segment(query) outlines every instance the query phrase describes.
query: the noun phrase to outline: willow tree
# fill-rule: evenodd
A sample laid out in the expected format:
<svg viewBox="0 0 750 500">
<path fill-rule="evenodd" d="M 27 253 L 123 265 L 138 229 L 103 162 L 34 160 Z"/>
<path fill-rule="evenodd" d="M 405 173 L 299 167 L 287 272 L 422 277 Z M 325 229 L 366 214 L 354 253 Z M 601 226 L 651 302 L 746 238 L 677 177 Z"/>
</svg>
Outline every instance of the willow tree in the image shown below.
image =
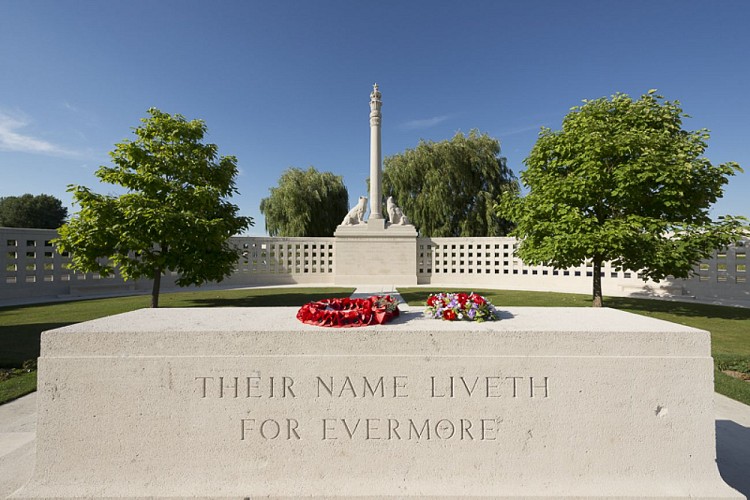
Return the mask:
<svg viewBox="0 0 750 500">
<path fill-rule="evenodd" d="M 261 200 L 260 211 L 265 217 L 265 227 L 270 236 L 295 237 L 310 237 L 331 236 L 348 212 L 348 192 L 341 177 L 328 172 L 319 172 L 312 166 L 305 170 L 292 167 L 283 172 L 278 182 L 278 186 L 270 188 L 270 196 Z"/>
<path fill-rule="evenodd" d="M 202 120 L 187 121 L 182 115 L 171 115 L 151 107 L 149 114 L 134 131 L 137 139 L 120 142 L 110 154 L 114 166 L 101 166 L 95 174 L 102 182 L 122 186 L 127 192 L 120 196 L 98 194 L 83 186 L 69 186 L 76 204 L 81 208 L 61 230 L 56 243 L 58 250 L 72 252 L 71 268 L 110 276 L 117 267 L 124 279 L 148 278 L 153 280 L 152 307 L 158 307 L 161 276 L 168 272 L 176 271 L 178 286 L 198 285 L 211 281 L 220 281 L 233 272 L 239 253 L 227 240 L 252 224 L 252 218 L 238 216 L 238 208 L 226 200 L 237 192 L 234 180 L 237 174 L 236 157 L 218 155 L 217 145 L 201 143 L 207 128 Z"/>
<path fill-rule="evenodd" d="M 414 148 L 384 159 L 383 190 L 385 196 L 392 196 L 423 237 L 500 236 L 506 235 L 512 226 L 506 218 L 497 215 L 493 209 L 503 191 L 516 189 L 517 181 L 511 170 L 507 166 L 506 159 L 500 156 L 500 145 L 498 140 L 472 129 L 468 136 L 458 132 L 452 139 L 439 142 L 422 141 Z"/>
<path fill-rule="evenodd" d="M 686 279 L 699 261 L 710 256 L 713 251 L 737 240 L 742 234 L 743 218 L 727 216 L 712 220 L 708 209 L 721 196 L 730 176 L 742 169 L 734 161 L 714 166 L 704 155 L 709 137 L 708 130 L 687 131 L 683 129 L 684 114 L 678 101 L 667 101 L 652 90 L 636 101 L 624 94 L 584 102 L 565 117 L 560 132 L 543 128 L 525 163 L 527 168 L 520 177 L 529 194 L 521 198 L 506 196 L 497 209 L 511 217 L 517 225 L 513 234 L 521 239 L 517 254 L 525 263 L 565 268 L 590 262 L 593 270 L 593 306 L 602 306 L 601 266 L 607 260 L 618 268 L 637 270 L 642 278 L 659 281 L 669 276 Z"/>
</svg>

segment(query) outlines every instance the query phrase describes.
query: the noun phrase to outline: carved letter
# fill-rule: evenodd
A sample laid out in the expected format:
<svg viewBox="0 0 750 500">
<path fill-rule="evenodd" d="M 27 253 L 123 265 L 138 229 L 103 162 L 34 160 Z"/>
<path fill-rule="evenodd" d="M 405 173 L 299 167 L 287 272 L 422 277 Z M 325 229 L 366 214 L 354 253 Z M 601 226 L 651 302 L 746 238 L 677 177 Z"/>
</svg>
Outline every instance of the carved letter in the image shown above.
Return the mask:
<svg viewBox="0 0 750 500">
<path fill-rule="evenodd" d="M 474 440 L 474 438 L 470 431 L 472 424 L 471 420 L 467 419 L 461 419 L 461 440 L 465 439 L 464 438 L 464 433 L 469 436 L 470 440 Z"/>
<path fill-rule="evenodd" d="M 334 431 L 334 429 L 328 427 L 328 422 L 335 422 L 335 420 L 333 419 L 325 419 L 324 417 L 323 422 L 323 440 L 335 440 L 338 438 L 334 437 L 328 437 L 327 433 L 329 432 L 327 431 Z"/>
<path fill-rule="evenodd" d="M 259 398 L 261 397 L 260 390 L 260 376 L 252 376 L 247 378 L 247 393 L 246 397 Z M 253 392 L 259 392 L 256 394 L 250 394 Z"/>
<path fill-rule="evenodd" d="M 490 392 L 491 389 L 498 389 L 499 387 L 500 386 L 490 384 L 490 380 L 496 380 L 499 384 L 500 377 L 492 376 L 494 377 L 486 377 L 486 397 L 490 398 L 491 397 L 500 397 L 500 395 L 499 394 L 495 395 L 491 395 Z"/>
<path fill-rule="evenodd" d="M 436 397 L 440 398 L 445 397 L 445 394 L 443 394 L 437 395 L 435 391 L 435 376 L 431 376 L 431 397 L 436 398 Z"/>
<path fill-rule="evenodd" d="M 318 376 L 317 378 L 316 376 L 317 382 L 317 397 L 320 397 L 320 390 L 321 384 L 323 387 L 330 396 L 332 396 L 333 392 L 334 381 L 333 377 L 330 377 L 330 386 L 327 386 L 323 380 Z"/>
<path fill-rule="evenodd" d="M 529 377 L 530 381 L 530 397 L 533 398 L 534 396 L 534 388 L 538 389 L 543 388 L 544 390 L 544 398 L 548 398 L 548 377 L 544 377 L 544 384 L 542 385 L 534 385 L 534 379 L 533 377 Z"/>
<path fill-rule="evenodd" d="M 408 397 L 408 394 L 399 394 L 399 389 L 405 388 L 408 378 L 407 376 L 394 376 L 394 397 L 401 397 L 405 398 Z M 398 380 L 403 378 L 403 383 L 398 383 L 402 381 Z"/>
<path fill-rule="evenodd" d="M 226 387 L 229 389 L 233 389 L 234 393 L 234 398 L 238 398 L 238 377 L 230 377 L 233 381 L 233 385 Z M 219 397 L 222 398 L 224 397 L 224 377 L 219 377 L 219 383 L 220 393 Z"/>
<path fill-rule="evenodd" d="M 279 436 L 280 432 L 280 426 L 278 422 L 272 419 L 268 419 L 263 421 L 260 427 L 260 433 L 263 438 L 268 439 L 275 439 Z M 265 430 L 266 424 L 272 424 L 272 429 L 275 425 L 275 429 L 273 436 L 267 436 Z"/>
<path fill-rule="evenodd" d="M 397 439 L 401 440 L 401 436 L 399 435 L 397 430 L 399 426 L 399 422 L 397 419 L 393 419 L 389 418 L 388 421 L 388 440 L 392 439 L 392 435 L 395 435 Z"/>
<path fill-rule="evenodd" d="M 494 424 L 497 422 L 493 419 L 481 419 L 481 440 L 495 440 L 495 436 L 491 437 L 487 437 L 487 432 L 491 432 L 494 433 L 495 431 Z M 491 423 L 493 425 L 487 425 Z"/>
<path fill-rule="evenodd" d="M 475 377 L 475 380 L 471 388 L 469 388 L 463 376 L 461 376 L 460 379 L 468 394 L 471 397 L 475 389 L 478 382 L 479 377 Z"/>
<path fill-rule="evenodd" d="M 241 440 L 245 440 L 246 435 L 246 431 L 252 431 L 255 423 L 255 419 L 242 419 L 241 422 Z M 247 423 L 251 423 L 250 424 L 249 428 L 246 424 Z"/>
<path fill-rule="evenodd" d="M 512 397 L 515 398 L 517 397 L 517 381 L 523 379 L 523 377 L 506 377 L 506 380 L 511 379 L 513 382 L 513 393 Z"/>
<path fill-rule="evenodd" d="M 210 379 L 211 380 L 213 380 L 213 377 L 195 377 L 196 380 L 202 380 L 202 394 L 201 398 L 205 398 L 206 397 L 207 385 L 206 381 Z"/>
<path fill-rule="evenodd" d="M 346 376 L 338 395 L 338 398 L 342 396 L 345 390 L 349 390 L 352 394 L 352 396 L 356 398 L 357 397 L 356 392 L 350 379 L 350 377 Z"/>
<path fill-rule="evenodd" d="M 291 397 L 296 397 L 292 389 L 293 384 L 294 386 L 294 381 L 291 377 L 287 377 L 286 376 L 282 377 L 282 397 L 286 397 L 287 391 L 291 394 Z"/>
<path fill-rule="evenodd" d="M 297 431 L 299 423 L 296 419 L 287 419 L 287 440 L 290 440 L 292 435 L 293 434 L 297 440 L 300 440 L 300 437 Z"/>
<path fill-rule="evenodd" d="M 423 433 L 426 433 L 426 439 L 430 441 L 430 429 L 429 425 L 430 423 L 429 419 L 425 420 L 421 431 L 417 430 L 413 420 L 409 419 L 410 426 L 409 431 L 409 439 L 413 438 L 412 437 L 412 432 L 417 435 L 417 439 L 421 438 Z"/>
<path fill-rule="evenodd" d="M 453 437 L 455 433 L 455 427 L 452 421 L 447 419 L 443 419 L 438 421 L 435 427 L 435 435 L 440 439 L 449 439 Z M 445 436 L 441 436 L 441 430 L 448 431 L 449 429 L 449 434 Z"/>
<path fill-rule="evenodd" d="M 366 376 L 364 379 L 364 385 L 362 397 L 365 397 L 368 389 L 371 395 L 375 397 L 375 391 L 380 388 L 381 397 L 384 397 L 384 392 L 383 377 L 379 377 L 378 381 L 374 388 L 372 388 L 369 381 Z"/>
<path fill-rule="evenodd" d="M 366 419 L 366 440 L 371 440 L 369 439 L 378 440 L 381 438 L 379 437 L 371 437 L 371 432 L 374 432 L 378 430 L 378 429 L 377 425 L 373 426 L 371 426 L 371 422 L 379 423 L 381 419 L 368 419 L 370 418 Z"/>
<path fill-rule="evenodd" d="M 353 429 L 350 429 L 347 423 L 346 419 L 341 419 L 348 434 L 350 439 L 352 438 L 357 429 L 361 419 L 357 419 L 356 424 L 355 424 Z"/>
</svg>

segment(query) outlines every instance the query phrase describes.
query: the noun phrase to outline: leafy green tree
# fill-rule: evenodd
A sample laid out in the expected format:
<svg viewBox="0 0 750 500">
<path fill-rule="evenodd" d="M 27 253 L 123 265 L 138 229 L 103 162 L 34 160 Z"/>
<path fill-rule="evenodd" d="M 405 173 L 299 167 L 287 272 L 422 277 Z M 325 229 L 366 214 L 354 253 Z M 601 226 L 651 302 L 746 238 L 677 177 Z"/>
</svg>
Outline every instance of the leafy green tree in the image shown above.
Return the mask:
<svg viewBox="0 0 750 500">
<path fill-rule="evenodd" d="M 0 226 L 8 227 L 29 228 L 57 229 L 64 223 L 68 213 L 67 209 L 58 198 L 44 194 L 39 195 L 26 194 L 19 196 L 0 197 Z"/>
<path fill-rule="evenodd" d="M 348 212 L 348 192 L 341 177 L 328 172 L 319 172 L 312 166 L 305 170 L 293 167 L 284 171 L 278 182 L 278 186 L 270 189 L 270 196 L 261 200 L 260 211 L 265 217 L 266 230 L 271 236 L 294 237 L 319 237 L 332 236 L 336 228 L 342 221 Z"/>
<path fill-rule="evenodd" d="M 70 186 L 75 202 L 81 209 L 60 231 L 60 236 L 56 243 L 59 250 L 71 252 L 73 269 L 110 275 L 117 266 L 124 279 L 149 278 L 153 280 L 151 307 L 158 307 L 161 274 L 174 271 L 178 273 L 178 286 L 198 285 L 211 281 L 220 281 L 232 272 L 239 252 L 228 243 L 228 239 L 253 224 L 252 218 L 238 216 L 238 207 L 225 200 L 237 192 L 234 179 L 237 173 L 236 158 L 232 156 L 218 156 L 217 145 L 201 143 L 207 128 L 202 120 L 187 121 L 181 114 L 170 115 L 152 107 L 139 127 L 134 130 L 137 139 L 120 142 L 110 154 L 114 166 L 101 166 L 95 174 L 102 182 L 123 186 L 128 192 L 120 196 L 97 194 L 83 186 Z"/>
<path fill-rule="evenodd" d="M 638 270 L 643 278 L 659 281 L 669 276 L 686 279 L 700 260 L 706 258 L 717 248 L 724 247 L 741 236 L 743 218 L 727 216 L 714 221 L 709 217 L 708 208 L 721 196 L 728 177 L 742 169 L 734 162 L 714 166 L 704 155 L 709 135 L 707 130 L 687 131 L 682 128 L 683 113 L 678 101 L 669 102 L 651 90 L 637 101 L 624 94 L 584 102 L 565 117 L 560 132 L 543 128 L 526 162 L 527 168 L 520 176 L 529 193 L 521 199 L 506 195 L 498 209 L 511 216 L 517 226 L 514 234 L 521 239 L 518 255 L 525 263 L 565 268 L 591 262 L 593 269 L 593 306 L 602 306 L 601 265 L 609 260 L 618 268 Z"/>
<path fill-rule="evenodd" d="M 384 159 L 383 190 L 385 196 L 392 196 L 423 237 L 503 236 L 513 227 L 508 220 L 496 214 L 494 207 L 503 191 L 517 189 L 517 180 L 506 164 L 506 159 L 499 156 L 500 150 L 499 141 L 472 129 L 468 136 L 458 132 L 452 139 L 439 142 L 421 141 L 416 148 Z"/>
</svg>

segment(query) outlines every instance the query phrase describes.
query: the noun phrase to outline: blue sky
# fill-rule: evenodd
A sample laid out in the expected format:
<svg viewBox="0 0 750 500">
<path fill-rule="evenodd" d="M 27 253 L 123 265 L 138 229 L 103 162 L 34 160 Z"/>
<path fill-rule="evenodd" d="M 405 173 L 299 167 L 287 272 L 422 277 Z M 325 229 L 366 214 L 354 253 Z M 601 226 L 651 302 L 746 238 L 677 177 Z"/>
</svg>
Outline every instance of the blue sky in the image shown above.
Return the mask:
<svg viewBox="0 0 750 500">
<path fill-rule="evenodd" d="M 383 154 L 387 156 L 415 147 L 420 139 L 440 141 L 475 128 L 499 139 L 510 168 L 519 173 L 542 125 L 558 130 L 567 111 L 582 101 L 622 92 L 636 97 L 653 88 L 670 100 L 679 100 L 689 116 L 684 128 L 712 130 L 707 155 L 715 164 L 734 160 L 749 171 L 733 177 L 712 214 L 750 215 L 750 44 L 750 2 L 745 0 L 681 1 L 367 1 L 74 1 L 0 0 L 0 196 L 48 193 L 71 205 L 67 184 L 86 185 L 99 192 L 117 192 L 114 187 L 99 184 L 94 174 L 117 142 L 130 137 L 149 107 L 207 121 L 207 141 L 218 144 L 220 154 L 237 156 L 241 173 L 236 182 L 241 194 L 232 200 L 257 223 L 247 234 L 266 234 L 259 204 L 287 167 L 313 167 L 343 176 L 352 200 L 367 194 L 365 181 L 369 173 L 369 92 L 376 81 L 383 94 Z"/>
</svg>

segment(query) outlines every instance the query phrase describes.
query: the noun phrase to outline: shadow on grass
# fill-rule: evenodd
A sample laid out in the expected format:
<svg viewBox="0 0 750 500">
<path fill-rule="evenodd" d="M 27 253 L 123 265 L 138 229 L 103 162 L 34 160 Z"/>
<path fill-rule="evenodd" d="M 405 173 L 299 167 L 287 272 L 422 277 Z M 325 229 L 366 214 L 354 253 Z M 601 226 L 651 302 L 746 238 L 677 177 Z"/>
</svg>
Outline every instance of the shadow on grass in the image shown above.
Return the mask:
<svg viewBox="0 0 750 500">
<path fill-rule="evenodd" d="M 587 307 L 591 305 L 591 298 L 585 295 L 550 292 L 519 291 L 513 290 L 482 289 L 462 288 L 437 289 L 433 290 L 427 289 L 400 288 L 399 293 L 406 302 L 414 306 L 423 306 L 426 300 L 430 294 L 442 292 L 473 292 L 486 297 L 498 308 L 506 306 L 558 307 Z"/>
<path fill-rule="evenodd" d="M 185 299 L 178 305 L 165 304 L 165 307 L 271 307 L 294 306 L 301 306 L 307 303 L 328 298 L 340 298 L 349 297 L 352 292 L 343 292 L 337 293 L 333 292 L 313 293 L 297 293 L 286 291 L 282 291 L 261 295 L 252 295 L 237 297 L 208 297 L 189 299 Z"/>
<path fill-rule="evenodd" d="M 750 309 L 745 308 L 688 302 L 668 301 L 664 300 L 626 297 L 606 297 L 604 301 L 604 306 L 624 310 L 659 313 L 667 313 L 687 317 L 719 318 L 733 320 L 746 320 L 750 319 Z"/>
<path fill-rule="evenodd" d="M 39 357 L 40 349 L 40 341 L 41 333 L 45 331 L 69 325 L 74 323 L 68 322 L 60 322 L 58 323 L 41 323 L 20 325 L 0 326 L 0 338 L 2 346 L 0 350 L 0 368 L 13 368 L 20 367 L 24 361 L 31 360 L 35 360 Z"/>
<path fill-rule="evenodd" d="M 412 305 L 423 305 L 430 294 L 440 292 L 473 291 L 489 298 L 496 307 L 511 306 L 569 307 L 591 307 L 591 297 L 587 295 L 550 292 L 499 290 L 486 289 L 482 290 L 454 289 L 441 290 L 417 289 L 404 289 L 399 291 L 404 300 Z M 663 313 L 686 317 L 705 318 L 719 318 L 729 320 L 750 320 L 750 309 L 745 308 L 688 302 L 669 301 L 650 298 L 622 297 L 604 297 L 604 307 L 607 307 L 645 314 L 658 314 Z"/>
</svg>

